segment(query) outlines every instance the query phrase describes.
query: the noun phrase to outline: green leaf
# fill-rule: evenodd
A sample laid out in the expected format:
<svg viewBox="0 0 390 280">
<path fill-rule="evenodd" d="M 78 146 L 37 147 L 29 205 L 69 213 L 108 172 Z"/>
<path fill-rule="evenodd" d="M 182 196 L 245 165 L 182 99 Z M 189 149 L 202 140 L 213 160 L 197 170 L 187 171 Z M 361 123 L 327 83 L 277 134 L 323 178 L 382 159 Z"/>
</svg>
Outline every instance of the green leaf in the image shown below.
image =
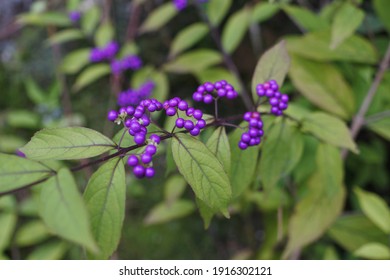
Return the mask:
<svg viewBox="0 0 390 280">
<path fill-rule="evenodd" d="M 387 117 L 374 122 L 370 122 L 368 125 L 369 130 L 370 129 L 379 135 L 390 141 L 390 118 L 388 117 Z"/>
<path fill-rule="evenodd" d="M 253 23 L 260 23 L 270 18 L 279 11 L 279 5 L 278 5 L 271 3 L 264 2 L 260 2 L 253 6 L 250 20 L 252 24 Z"/>
<path fill-rule="evenodd" d="M 100 249 L 99 253 L 92 257 L 99 259 L 108 259 L 117 248 L 121 235 L 122 227 L 125 215 L 126 184 L 125 183 L 125 172 L 122 160 L 112 159 L 103 165 L 93 174 L 88 183 L 84 196 L 85 201 L 91 217 L 92 232 Z"/>
<path fill-rule="evenodd" d="M 196 50 L 187 52 L 179 56 L 175 59 L 167 63 L 163 67 L 163 69 L 169 72 L 178 73 L 195 73 L 203 70 L 218 63 L 222 62 L 222 57 L 220 53 L 214 50 L 208 49 L 198 49 Z"/>
<path fill-rule="evenodd" d="M 32 183 L 37 182 L 50 176 L 52 171 L 52 170 L 45 166 L 37 162 L 24 158 L 17 156 L 0 153 L 0 193 L 15 190 L 19 188 Z"/>
<path fill-rule="evenodd" d="M 86 34 L 91 35 L 99 22 L 101 17 L 101 11 L 99 7 L 95 5 L 95 6 L 90 7 L 83 15 L 81 21 L 81 25 L 82 29 Z"/>
<path fill-rule="evenodd" d="M 332 25 L 332 36 L 330 48 L 333 49 L 337 48 L 344 40 L 351 36 L 360 25 L 363 21 L 364 17 L 364 12 L 360 9 L 354 6 L 353 4 L 346 2 L 339 8 L 333 20 Z"/>
<path fill-rule="evenodd" d="M 209 31 L 207 25 L 203 23 L 195 23 L 181 30 L 176 36 L 173 41 L 171 45 L 169 57 L 173 57 L 185 50 L 191 47 L 201 40 L 208 32 Z"/>
<path fill-rule="evenodd" d="M 105 21 L 101 23 L 96 32 L 94 37 L 96 46 L 101 47 L 105 46 L 108 43 L 113 40 L 114 36 L 114 28 L 111 22 L 109 21 Z"/>
<path fill-rule="evenodd" d="M 357 187 L 354 191 L 358 199 L 360 207 L 365 215 L 376 225 L 386 233 L 390 234 L 390 211 L 388 206 L 385 200 L 384 200 L 378 195 L 374 193 L 368 192 L 358 188 Z"/>
<path fill-rule="evenodd" d="M 172 151 L 174 159 L 179 171 L 190 185 L 195 193 L 196 196 L 204 202 L 211 208 L 215 210 L 221 210 L 226 209 L 231 199 L 231 187 L 228 176 L 225 172 L 221 163 L 203 143 L 196 139 L 187 135 L 181 134 L 177 134 L 172 140 Z"/>
<path fill-rule="evenodd" d="M 377 260 L 382 259 L 390 259 L 390 250 L 389 246 L 386 246 L 380 243 L 372 242 L 374 243 L 368 243 L 362 246 L 354 252 L 354 255 L 367 259 Z"/>
<path fill-rule="evenodd" d="M 29 222 L 22 225 L 18 230 L 15 237 L 15 243 L 19 246 L 21 247 L 34 245 L 41 242 L 50 237 L 49 231 L 48 230 L 44 223 L 40 220 L 34 220 Z"/>
<path fill-rule="evenodd" d="M 327 21 L 311 11 L 305 8 L 294 5 L 286 5 L 282 7 L 284 8 L 283 9 L 288 15 L 300 28 L 305 30 L 308 31 L 316 31 L 325 29 L 329 27 L 329 25 Z"/>
<path fill-rule="evenodd" d="M 109 65 L 105 64 L 96 64 L 98 65 L 94 65 L 90 66 L 83 71 L 77 78 L 75 83 L 73 86 L 72 90 L 76 92 L 79 91 L 86 86 L 89 85 L 100 78 L 105 76 L 111 73 L 111 69 Z"/>
<path fill-rule="evenodd" d="M 25 85 L 27 94 L 31 101 L 33 101 L 36 105 L 40 104 L 45 103 L 46 96 L 45 93 L 32 78 L 29 78 L 25 80 Z"/>
<path fill-rule="evenodd" d="M 47 41 L 48 44 L 51 45 L 60 44 L 72 41 L 83 38 L 84 36 L 82 32 L 80 30 L 76 29 L 65 29 L 67 30 L 60 31 L 58 32 L 54 35 L 50 37 Z"/>
<path fill-rule="evenodd" d="M 231 6 L 233 1 L 231 0 L 210 0 L 207 6 L 207 8 L 206 12 L 209 20 L 213 26 L 218 26 L 224 18 L 228 12 Z"/>
<path fill-rule="evenodd" d="M 73 177 L 69 170 L 63 168 L 59 170 L 58 175 L 49 179 L 40 185 L 41 187 L 39 210 L 40 215 L 51 232 L 61 237 L 86 247 L 89 251 L 96 251 L 97 248 L 90 229 L 89 219 L 87 211 L 81 195 L 78 190 Z"/>
<path fill-rule="evenodd" d="M 263 143 L 261 158 L 260 157 L 259 171 L 265 190 L 269 191 L 275 187 L 279 180 L 290 173 L 300 160 L 303 150 L 304 145 L 302 136 L 297 128 L 285 122 L 274 126 L 267 132 L 267 136 Z"/>
<path fill-rule="evenodd" d="M 141 33 L 150 32 L 155 31 L 159 29 L 172 19 L 177 13 L 177 10 L 173 4 L 173 3 L 169 2 L 162 5 L 157 8 L 149 15 L 148 16 L 139 29 Z"/>
<path fill-rule="evenodd" d="M 236 77 L 229 71 L 224 68 L 220 67 L 215 67 L 211 68 L 208 68 L 203 70 L 196 73 L 196 76 L 199 82 L 203 84 L 204 83 L 208 81 L 217 82 L 215 81 L 225 80 L 229 81 L 230 84 L 236 89 L 240 88 Z"/>
<path fill-rule="evenodd" d="M 210 150 L 217 158 L 221 163 L 226 173 L 228 174 L 230 173 L 231 161 L 231 155 L 229 141 L 226 132 L 225 127 L 220 126 L 216 129 L 208 140 L 206 144 L 206 145 Z"/>
<path fill-rule="evenodd" d="M 238 142 L 240 141 L 243 130 L 237 128 L 234 132 L 229 135 L 230 148 L 231 152 L 231 166 L 229 175 L 232 187 L 233 198 L 236 198 L 244 192 L 250 185 L 254 181 L 254 177 L 256 168 L 259 151 L 259 146 L 251 147 L 245 150 L 241 150 L 238 146 Z M 243 122 L 240 126 L 244 126 Z"/>
<path fill-rule="evenodd" d="M 28 255 L 26 259 L 29 260 L 58 260 L 62 259 L 68 248 L 68 247 L 64 242 L 60 241 L 52 241 L 52 242 L 41 245 L 35 249 Z"/>
<path fill-rule="evenodd" d="M 210 225 L 211 221 L 213 217 L 217 212 L 209 207 L 208 205 L 201 200 L 197 198 L 196 201 L 197 206 L 204 223 L 204 228 L 207 229 Z M 229 217 L 228 215 L 227 217 Z"/>
<path fill-rule="evenodd" d="M 30 13 L 19 16 L 18 21 L 23 24 L 28 24 L 40 26 L 59 26 L 64 27 L 68 26 L 72 23 L 71 22 L 67 16 L 66 14 L 58 12 L 48 12 L 44 13 Z"/>
<path fill-rule="evenodd" d="M 288 237 L 288 243 L 282 257 L 286 258 L 294 252 L 309 244 L 320 237 L 335 220 L 342 210 L 344 202 L 345 193 L 345 189 L 343 185 L 343 163 L 339 151 L 330 145 L 324 144 L 320 144 L 317 153 L 317 169 L 307 182 L 306 186 L 306 192 L 303 198 L 299 201 L 289 222 Z"/>
<path fill-rule="evenodd" d="M 66 7 L 68 11 L 70 11 L 77 10 L 78 6 L 79 8 L 80 0 L 68 0 L 66 4 L 67 4 Z"/>
<path fill-rule="evenodd" d="M 261 83 L 265 82 L 272 79 L 277 81 L 280 86 L 282 85 L 285 78 L 288 72 L 290 65 L 290 58 L 286 50 L 285 41 L 280 41 L 280 42 L 268 50 L 262 55 L 257 64 L 252 79 L 252 94 L 255 101 L 258 97 L 256 93 L 256 86 Z"/>
<path fill-rule="evenodd" d="M 345 40 L 334 50 L 330 49 L 331 39 L 331 35 L 330 31 L 322 31 L 318 32 L 312 32 L 302 36 L 288 36 L 286 40 L 289 54 L 296 54 L 306 58 L 321 61 L 327 61 L 331 60 L 338 61 L 345 61 L 373 64 L 378 61 L 378 55 L 372 44 L 362 37 L 355 35 L 350 36 Z"/>
<path fill-rule="evenodd" d="M 86 65 L 89 63 L 90 51 L 89 47 L 88 49 L 81 49 L 74 51 L 70 53 L 64 58 L 60 68 L 65 73 L 69 74 L 73 74 L 79 71 Z"/>
<path fill-rule="evenodd" d="M 371 221 L 364 216 L 359 214 L 358 215 L 354 214 L 354 215 L 343 216 L 338 218 L 328 231 L 330 237 L 346 250 L 352 252 L 358 249 L 362 246 L 368 243 L 377 242 L 386 245 L 388 244 L 388 235 L 375 226 Z"/>
<path fill-rule="evenodd" d="M 17 221 L 17 217 L 16 213 L 9 211 L 5 212 L 1 211 L 3 212 L 0 212 L 0 252 L 1 252 L 9 246 L 14 233 L 15 228 Z"/>
<path fill-rule="evenodd" d="M 231 16 L 229 18 L 223 30 L 221 39 L 222 45 L 224 49 L 227 53 L 233 53 L 243 39 L 245 34 L 248 29 L 249 25 L 250 14 L 250 10 L 245 8 L 238 11 Z"/>
<path fill-rule="evenodd" d="M 184 178 L 180 175 L 173 175 L 166 180 L 164 187 L 164 198 L 168 205 L 169 204 L 170 204 L 177 200 L 184 192 L 187 185 L 187 184 Z"/>
<path fill-rule="evenodd" d="M 52 159 L 62 160 L 69 159 L 79 159 L 93 157 L 101 154 L 115 148 L 115 144 L 110 139 L 96 131 L 88 128 L 80 127 L 68 127 L 62 128 L 44 129 L 37 132 L 27 144 L 21 150 L 28 158 L 37 160 Z"/>
<path fill-rule="evenodd" d="M 390 2 L 387 0 L 374 0 L 373 3 L 374 8 L 376 13 L 386 28 L 389 33 L 390 33 L 390 19 L 388 15 L 388 11 L 390 10 Z"/>
<path fill-rule="evenodd" d="M 308 60 L 294 55 L 292 58 L 292 65 L 289 74 L 293 83 L 298 90 L 315 105 L 332 113 L 344 119 L 347 119 L 352 116 L 355 110 L 355 102 L 352 90 L 339 70 L 331 64 L 327 63 L 321 63 Z"/>
<path fill-rule="evenodd" d="M 195 209 L 194 203 L 192 201 L 184 200 L 177 200 L 172 203 L 168 204 L 164 202 L 162 202 L 153 207 L 147 215 L 144 221 L 145 225 L 151 225 L 165 223 L 177 219 L 184 217 L 192 213 Z"/>
<path fill-rule="evenodd" d="M 316 112 L 308 115 L 303 121 L 302 127 L 302 131 L 307 132 L 312 134 L 316 137 L 325 142 L 342 148 L 346 148 L 350 150 L 355 153 L 358 153 L 358 149 L 354 141 L 351 136 L 347 126 L 344 122 L 337 118 L 331 115 L 324 113 L 320 112 Z"/>
<path fill-rule="evenodd" d="M 13 135 L 0 135 L 0 153 L 13 153 L 22 146 L 26 144 L 26 142 L 23 138 Z"/>
</svg>

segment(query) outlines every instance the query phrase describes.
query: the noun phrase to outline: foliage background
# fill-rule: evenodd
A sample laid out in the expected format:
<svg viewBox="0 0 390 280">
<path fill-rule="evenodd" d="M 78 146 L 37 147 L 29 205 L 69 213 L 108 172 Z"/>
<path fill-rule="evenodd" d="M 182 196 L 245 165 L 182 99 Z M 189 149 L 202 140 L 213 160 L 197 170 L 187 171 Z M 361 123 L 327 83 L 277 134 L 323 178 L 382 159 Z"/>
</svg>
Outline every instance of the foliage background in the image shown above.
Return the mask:
<svg viewBox="0 0 390 280">
<path fill-rule="evenodd" d="M 248 188 L 230 207 L 231 219 L 217 215 L 206 230 L 194 203 L 167 213 L 155 208 L 176 199 L 195 200 L 193 193 L 181 176 L 171 168 L 164 152 L 156 159 L 158 174 L 153 180 L 135 180 L 128 170 L 125 218 L 119 245 L 112 258 L 127 259 L 278 259 L 282 258 L 317 259 L 390 259 L 390 220 L 389 203 L 390 75 L 385 57 L 389 42 L 389 1 L 210 1 L 231 4 L 216 27 L 228 56 L 236 66 L 245 87 L 249 92 L 254 71 L 261 54 L 284 38 L 292 62 L 282 91 L 289 94 L 293 101 L 288 114 L 293 119 L 312 119 L 299 125 L 302 148 L 283 150 L 293 144 L 289 135 L 275 142 L 275 146 L 261 147 L 261 159 L 252 163 L 256 170 Z M 177 65 L 177 56 L 169 56 L 175 38 L 186 26 L 203 21 L 196 7 L 192 5 L 179 13 L 159 16 L 169 18 L 166 23 L 157 24 L 155 31 L 146 29 L 144 24 L 160 6 L 169 5 L 170 1 L 82 1 L 86 6 L 90 2 L 101 15 L 97 17 L 95 29 L 83 38 L 58 44 L 47 43 L 70 26 L 57 23 L 62 16 L 66 18 L 68 1 L 25 1 L 0 2 L 0 152 L 12 154 L 28 142 L 35 132 L 45 127 L 86 126 L 109 136 L 115 135 L 114 126 L 105 120 L 107 111 L 115 105 L 114 91 L 118 85 L 110 76 L 95 77 L 79 90 L 75 89 L 82 71 L 67 73 L 62 66 L 67 55 L 80 49 L 93 47 L 100 26 L 109 21 L 114 28 L 110 35 L 122 44 L 134 43 L 145 65 L 154 67 L 163 77 L 159 87 L 159 98 L 178 96 L 188 99 L 199 83 L 212 78 L 224 78 L 239 86 L 237 79 L 225 56 L 213 63 L 201 65 L 200 69 L 190 68 L 198 62 L 193 59 L 184 65 L 189 71 L 182 71 L 183 65 Z M 14 194 L 0 197 L 0 259 L 78 259 L 86 257 L 84 250 L 50 231 L 38 216 L 37 188 L 19 190 Z M 350 130 L 360 152 L 356 154 L 343 151 L 343 160 L 339 161 L 334 149 L 324 143 L 353 150 L 354 145 L 339 127 L 340 119 L 352 128 L 357 115 L 364 118 L 356 131 Z M 182 53 L 206 49 L 219 50 L 212 36 L 208 32 Z M 281 168 L 271 189 L 267 189 L 267 175 L 284 163 L 283 152 L 297 161 L 288 171 Z M 221 109 L 225 116 L 245 112 L 245 103 L 228 102 Z M 97 166 L 93 166 L 75 174 L 77 184 L 82 191 Z M 56 11 L 56 20 L 30 19 L 30 15 L 46 13 Z M 359 111 L 374 85 L 373 99 L 362 116 Z M 142 77 L 130 72 L 122 84 L 137 84 Z M 342 181 L 344 195 L 335 195 L 332 179 Z M 309 113 L 323 111 L 338 121 L 318 115 Z M 332 214 L 338 204 L 343 211 Z M 317 156 L 317 150 L 322 150 L 322 156 Z M 275 128 L 269 135 L 277 134 Z"/>
</svg>

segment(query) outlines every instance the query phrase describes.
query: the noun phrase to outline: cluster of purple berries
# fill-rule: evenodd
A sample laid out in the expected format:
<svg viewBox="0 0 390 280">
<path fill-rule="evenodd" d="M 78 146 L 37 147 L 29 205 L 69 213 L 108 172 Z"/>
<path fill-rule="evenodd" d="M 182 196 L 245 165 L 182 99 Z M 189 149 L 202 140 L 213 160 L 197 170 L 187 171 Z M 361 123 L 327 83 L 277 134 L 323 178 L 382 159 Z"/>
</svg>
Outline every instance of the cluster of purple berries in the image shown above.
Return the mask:
<svg viewBox="0 0 390 280">
<path fill-rule="evenodd" d="M 167 116 L 172 116 L 176 115 L 178 110 L 185 112 L 187 117 L 192 117 L 196 120 L 195 122 L 190 119 L 186 119 L 179 117 L 176 119 L 175 126 L 180 129 L 184 128 L 186 130 L 193 136 L 199 135 L 201 130 L 206 126 L 206 120 L 202 119 L 203 115 L 202 111 L 189 106 L 185 100 L 182 100 L 178 97 L 176 97 L 171 99 L 164 102 L 163 105 Z"/>
<path fill-rule="evenodd" d="M 252 146 L 259 145 L 261 141 L 261 137 L 262 137 L 264 133 L 262 127 L 263 129 L 263 123 L 259 112 L 246 112 L 244 115 L 244 120 L 249 123 L 248 124 L 248 130 L 241 135 L 241 138 L 238 144 L 239 148 L 243 150 L 244 150 L 250 146 Z"/>
<path fill-rule="evenodd" d="M 133 173 L 136 177 L 140 179 L 145 177 L 150 178 L 154 177 L 155 174 L 155 170 L 152 165 L 153 156 L 157 153 L 157 147 L 161 140 L 159 136 L 155 134 L 151 134 L 149 138 L 149 142 L 142 153 L 138 155 L 130 155 L 127 161 L 127 164 L 132 167 Z"/>
<path fill-rule="evenodd" d="M 68 16 L 71 21 L 71 22 L 75 23 L 79 22 L 79 21 L 81 18 L 81 12 L 76 10 L 72 10 L 74 11 L 70 11 L 68 14 Z"/>
<path fill-rule="evenodd" d="M 199 102 L 203 102 L 207 104 L 209 104 L 213 102 L 215 98 L 219 98 L 225 97 L 229 99 L 233 99 L 237 97 L 238 95 L 233 86 L 225 81 L 226 80 L 222 80 L 214 83 L 208 82 L 206 82 L 198 87 L 197 89 L 198 90 L 193 93 L 193 100 Z"/>
<path fill-rule="evenodd" d="M 114 58 L 119 49 L 119 45 L 115 42 L 109 42 L 107 45 L 101 48 L 93 48 L 90 52 L 90 61 L 93 62 L 100 62 L 106 60 L 110 60 Z"/>
<path fill-rule="evenodd" d="M 130 69 L 131 70 L 136 70 L 142 67 L 142 61 L 139 56 L 135 55 L 131 55 L 123 58 L 119 60 L 113 60 L 111 63 L 111 67 L 112 73 L 116 74 L 120 74 L 120 73 Z"/>
<path fill-rule="evenodd" d="M 120 93 L 117 101 L 119 106 L 123 107 L 130 106 L 136 106 L 141 103 L 141 101 L 146 99 L 150 96 L 152 92 L 155 87 L 155 83 L 151 81 L 148 81 L 143 84 L 137 89 L 130 89 L 126 91 Z"/>
<path fill-rule="evenodd" d="M 275 80 L 271 80 L 262 84 L 258 84 L 256 88 L 257 96 L 261 97 L 265 96 L 269 98 L 269 103 L 271 106 L 270 114 L 271 113 L 276 116 L 278 116 L 282 115 L 284 110 L 288 109 L 288 103 L 289 99 L 288 95 L 279 93 L 279 87 L 276 81 Z"/>
<path fill-rule="evenodd" d="M 188 0 L 173 0 L 174 6 L 175 4 L 176 9 L 180 11 L 187 7 L 188 3 Z M 209 0 L 197 0 L 199 4 L 200 3 L 204 3 L 208 1 Z"/>
</svg>

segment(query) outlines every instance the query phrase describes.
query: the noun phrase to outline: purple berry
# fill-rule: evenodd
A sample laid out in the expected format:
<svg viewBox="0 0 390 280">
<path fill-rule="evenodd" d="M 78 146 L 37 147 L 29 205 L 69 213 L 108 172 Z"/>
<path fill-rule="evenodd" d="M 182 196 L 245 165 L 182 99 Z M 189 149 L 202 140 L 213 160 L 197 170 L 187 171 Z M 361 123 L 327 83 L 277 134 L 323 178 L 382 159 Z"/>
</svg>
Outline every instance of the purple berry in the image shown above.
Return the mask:
<svg viewBox="0 0 390 280">
<path fill-rule="evenodd" d="M 138 145 L 144 144 L 144 143 L 146 139 L 146 135 L 143 133 L 139 133 L 135 134 L 134 138 L 134 142 Z"/>
<path fill-rule="evenodd" d="M 186 120 L 184 124 L 184 128 L 189 131 L 191 131 L 194 127 L 195 126 L 193 122 L 190 120 Z"/>
<path fill-rule="evenodd" d="M 288 95 L 284 94 L 282 96 L 281 94 L 280 100 L 285 103 L 288 103 L 289 99 Z"/>
<path fill-rule="evenodd" d="M 273 97 L 273 99 L 272 97 L 269 101 L 269 104 L 272 106 L 276 106 L 280 103 L 279 102 L 278 98 Z"/>
<path fill-rule="evenodd" d="M 170 108 L 167 108 L 166 113 L 166 115 L 170 116 L 174 116 L 176 113 L 176 108 L 172 107 L 168 107 Z"/>
<path fill-rule="evenodd" d="M 186 114 L 188 117 L 192 116 L 192 115 L 195 110 L 193 107 L 189 107 L 186 112 Z"/>
<path fill-rule="evenodd" d="M 149 164 L 152 160 L 152 155 L 145 153 L 141 155 L 141 159 L 142 163 L 147 164 Z"/>
<path fill-rule="evenodd" d="M 219 89 L 218 89 L 217 93 L 219 97 L 223 97 L 226 96 L 227 92 L 225 89 L 221 88 Z"/>
<path fill-rule="evenodd" d="M 190 132 L 190 133 L 192 136 L 196 136 L 200 134 L 200 130 L 196 125 Z"/>
<path fill-rule="evenodd" d="M 203 98 L 203 102 L 207 104 L 209 104 L 213 102 L 213 98 L 212 95 L 208 94 L 206 94 Z"/>
<path fill-rule="evenodd" d="M 149 138 L 149 139 L 153 141 L 154 143 L 159 144 L 161 140 L 159 136 L 155 134 L 151 134 Z"/>
<path fill-rule="evenodd" d="M 205 84 L 204 82 L 204 86 L 206 90 L 206 91 L 211 92 L 214 90 L 214 85 L 210 82 L 206 82 Z"/>
<path fill-rule="evenodd" d="M 206 121 L 203 119 L 201 119 L 197 121 L 196 125 L 199 129 L 203 129 L 206 125 Z"/>
<path fill-rule="evenodd" d="M 137 165 L 133 167 L 133 171 L 134 175 L 138 178 L 143 178 L 145 175 L 145 167 L 144 167 L 141 165 Z"/>
<path fill-rule="evenodd" d="M 141 130 L 141 125 L 136 121 L 132 121 L 130 125 L 130 129 L 137 133 L 138 132 Z"/>
<path fill-rule="evenodd" d="M 111 110 L 110 112 L 109 110 L 107 117 L 109 121 L 115 121 L 118 117 L 118 112 L 114 111 L 116 110 Z"/>
<path fill-rule="evenodd" d="M 249 143 L 249 142 L 251 138 L 251 136 L 247 133 L 243 133 L 241 136 L 241 141 L 245 143 Z"/>
<path fill-rule="evenodd" d="M 243 119 L 248 122 L 249 122 L 252 116 L 252 113 L 250 112 L 246 112 L 244 115 Z"/>
<path fill-rule="evenodd" d="M 147 167 L 145 170 L 145 176 L 146 178 L 150 178 L 154 177 L 155 173 L 155 171 L 153 167 Z"/>
<path fill-rule="evenodd" d="M 179 128 L 183 128 L 184 126 L 185 120 L 182 118 L 178 118 L 176 121 L 176 126 Z"/>
<path fill-rule="evenodd" d="M 178 105 L 178 109 L 182 111 L 186 111 L 188 108 L 188 103 L 186 101 L 182 100 L 183 101 L 180 101 Z"/>
<path fill-rule="evenodd" d="M 203 94 L 197 91 L 197 92 L 194 93 L 192 97 L 194 101 L 199 102 L 201 102 L 203 99 Z"/>
<path fill-rule="evenodd" d="M 157 147 L 154 145 L 147 145 L 145 149 L 145 153 L 151 155 L 151 156 L 155 155 L 157 151 Z"/>
<path fill-rule="evenodd" d="M 130 155 L 127 161 L 127 163 L 128 165 L 133 167 L 137 165 L 139 162 L 138 157 L 134 155 Z"/>
<path fill-rule="evenodd" d="M 198 120 L 202 118 L 203 114 L 201 110 L 196 109 L 195 111 L 194 109 L 193 117 Z"/>
<path fill-rule="evenodd" d="M 247 149 L 248 145 L 245 143 L 241 141 L 238 143 L 239 148 L 243 150 Z"/>
</svg>

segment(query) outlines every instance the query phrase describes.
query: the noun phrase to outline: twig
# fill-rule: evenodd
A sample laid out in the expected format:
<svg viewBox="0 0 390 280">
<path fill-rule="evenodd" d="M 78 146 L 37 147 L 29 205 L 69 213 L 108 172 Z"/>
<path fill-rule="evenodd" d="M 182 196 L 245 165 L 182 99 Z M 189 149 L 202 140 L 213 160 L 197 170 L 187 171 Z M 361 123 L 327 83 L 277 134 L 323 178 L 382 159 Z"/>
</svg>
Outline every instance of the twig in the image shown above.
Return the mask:
<svg viewBox="0 0 390 280">
<path fill-rule="evenodd" d="M 385 72 L 389 66 L 390 62 L 390 41 L 386 53 L 378 68 L 375 78 L 369 89 L 365 98 L 356 116 L 355 116 L 351 125 L 350 132 L 352 138 L 355 139 L 365 122 L 364 118 L 367 111 L 377 90 L 380 83 L 383 78 Z M 342 149 L 342 158 L 345 160 L 348 154 L 348 149 Z"/>
</svg>

